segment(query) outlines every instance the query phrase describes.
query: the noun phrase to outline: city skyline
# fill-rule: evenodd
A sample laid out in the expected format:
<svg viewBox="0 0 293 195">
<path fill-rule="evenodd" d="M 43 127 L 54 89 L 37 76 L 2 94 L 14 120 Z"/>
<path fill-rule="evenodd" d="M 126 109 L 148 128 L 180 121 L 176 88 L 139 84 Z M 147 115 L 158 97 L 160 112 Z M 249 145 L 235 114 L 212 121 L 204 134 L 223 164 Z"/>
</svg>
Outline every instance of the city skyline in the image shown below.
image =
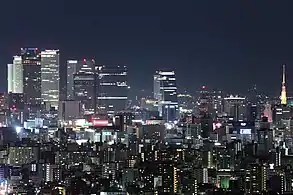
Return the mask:
<svg viewBox="0 0 293 195">
<path fill-rule="evenodd" d="M 72 94 L 67 95 L 70 93 L 67 88 L 72 88 L 69 86 L 73 85 L 73 74 L 76 70 L 76 66 L 80 63 L 87 61 L 93 61 L 95 67 L 104 66 L 106 65 L 98 63 L 93 59 L 85 59 L 87 58 L 80 59 L 74 58 L 66 60 L 66 67 L 62 67 L 61 63 L 59 59 L 60 56 L 59 49 L 40 49 L 39 47 L 31 48 L 23 48 L 28 49 L 36 49 L 40 51 L 40 55 L 43 53 L 49 52 L 49 54 L 56 52 L 58 53 L 58 58 L 57 62 L 58 66 L 56 70 L 60 74 L 55 78 L 59 80 L 60 75 L 62 81 L 59 81 L 60 87 L 58 85 L 58 91 L 62 90 L 61 91 L 62 95 L 63 95 L 69 99 L 71 99 Z M 15 65 L 20 64 L 22 68 L 21 62 L 21 58 L 17 52 L 12 57 L 12 61 L 7 64 L 6 70 L 5 70 L 7 74 L 6 85 L 7 86 L 5 91 L 13 91 L 17 93 L 21 91 L 20 87 L 19 81 L 17 81 L 13 84 L 7 80 L 10 80 L 14 82 L 16 75 L 11 75 L 16 73 L 19 77 L 19 71 Z M 249 90 L 256 89 L 258 93 L 262 93 L 270 96 L 277 97 L 278 93 L 274 94 L 258 90 L 257 85 L 253 85 L 248 88 L 241 91 L 226 91 L 221 88 L 217 88 L 212 86 L 208 86 L 204 84 L 195 87 L 191 90 L 180 86 L 177 80 L 177 86 L 179 86 L 178 91 L 180 93 L 186 92 L 194 95 L 195 93 L 200 91 L 202 87 L 205 87 L 208 91 L 219 90 L 226 92 L 228 97 L 229 94 L 240 94 L 245 96 L 249 95 Z M 140 92 L 146 90 L 145 95 L 150 97 L 154 95 L 155 92 L 152 86 L 153 81 L 149 83 L 149 87 L 146 89 L 141 89 L 136 91 L 132 91 L 128 96 L 132 99 L 135 94 L 141 96 Z M 172 70 L 169 68 L 159 68 L 147 77 L 153 78 L 153 76 L 157 74 L 158 71 L 165 71 Z M 284 85 L 285 68 L 286 64 L 282 64 L 282 75 L 280 79 L 282 80 L 281 84 Z M 288 97 L 293 94 L 287 89 L 287 80 L 286 82 L 286 89 L 284 89 L 286 92 Z M 132 87 L 132 83 L 128 82 L 129 86 Z M 18 79 L 18 80 L 22 80 L 22 76 Z M 114 66 L 108 64 L 105 66 Z M 286 75 L 286 81 L 287 79 L 287 73 Z M 71 81 L 71 84 L 67 83 Z M 177 72 L 175 70 L 176 74 L 177 76 Z M 18 85 L 18 89 L 14 90 L 16 89 Z M 174 72 L 174 68 L 172 71 Z M 119 66 L 119 64 L 116 65 Z"/>
<path fill-rule="evenodd" d="M 233 0 L 219 1 L 214 0 L 196 1 L 136 1 L 58 0 L 42 1 L 31 0 L 27 1 L 4 1 L 0 3 L 0 20 L 1 24 L 0 39 L 0 100 L 0 195 L 24 194 L 33 195 L 75 195 L 79 194 L 122 195 L 204 195 L 293 194 L 293 65 L 293 36 L 293 28 L 291 24 L 293 1 L 237 1 Z"/>
<path fill-rule="evenodd" d="M 288 8 L 293 4 L 289 0 L 275 3 L 267 2 L 263 5 L 259 2 L 248 2 L 244 3 L 228 1 L 224 2 L 198 2 L 188 1 L 180 3 L 169 1 L 166 10 L 163 3 L 159 3 L 155 6 L 150 2 L 141 7 L 137 3 L 119 2 L 112 8 L 110 3 L 89 1 L 83 5 L 71 0 L 69 5 L 66 1 L 58 2 L 58 6 L 51 7 L 54 3 L 49 3 L 46 9 L 41 9 L 38 3 L 32 1 L 24 3 L 20 2 L 17 6 L 11 2 L 4 2 L 4 6 L 16 8 L 15 15 L 9 18 L 5 17 L 8 13 L 4 10 L 1 14 L 5 31 L 1 32 L 0 61 L 3 67 L 10 62 L 11 56 L 18 51 L 18 47 L 37 46 L 48 49 L 57 47 L 61 52 L 61 66 L 65 68 L 67 59 L 95 58 L 99 64 L 120 64 L 129 66 L 130 83 L 134 83 L 132 87 L 136 91 L 141 88 L 149 90 L 147 83 L 152 83 L 151 75 L 159 68 L 173 68 L 177 73 L 179 87 L 193 91 L 203 84 L 215 88 L 222 88 L 228 91 L 244 92 L 256 83 L 260 91 L 266 91 L 274 95 L 279 94 L 279 79 L 277 74 L 282 64 L 286 64 L 288 68 L 288 93 L 293 90 L 290 79 L 292 59 L 290 53 L 293 44 L 291 39 L 292 29 L 288 24 L 288 20 L 292 14 Z M 35 10 L 35 12 L 27 12 L 21 25 L 14 25 L 27 9 Z M 34 25 L 30 25 L 29 18 L 42 12 L 42 19 L 36 18 Z M 147 81 L 137 86 L 137 82 L 140 78 Z M 58 29 L 58 32 L 48 28 L 53 25 Z M 4 70 L 0 78 L 5 78 L 6 74 Z M 265 74 L 267 79 L 263 79 L 259 74 Z M 0 86 L 1 90 L 5 90 L 6 86 Z M 54 10 L 54 14 L 49 14 L 50 10 Z M 98 11 L 91 12 L 96 7 Z M 16 32 L 22 31 L 21 36 Z"/>
</svg>

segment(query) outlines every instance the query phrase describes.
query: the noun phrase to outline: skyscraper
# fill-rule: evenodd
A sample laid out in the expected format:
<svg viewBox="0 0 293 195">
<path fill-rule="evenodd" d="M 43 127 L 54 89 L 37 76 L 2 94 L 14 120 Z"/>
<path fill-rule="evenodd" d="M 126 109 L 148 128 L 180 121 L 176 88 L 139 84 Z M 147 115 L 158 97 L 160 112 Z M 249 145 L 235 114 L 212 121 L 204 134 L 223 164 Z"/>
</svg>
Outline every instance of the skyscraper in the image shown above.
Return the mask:
<svg viewBox="0 0 293 195">
<path fill-rule="evenodd" d="M 13 91 L 13 64 L 7 64 L 7 72 L 8 70 L 7 75 L 7 79 L 8 89 L 8 93 L 12 93 Z"/>
<path fill-rule="evenodd" d="M 206 115 L 211 115 L 212 111 L 212 97 L 210 92 L 208 91 L 206 86 L 201 86 L 201 88 L 199 92 L 200 92 L 199 103 L 199 113 L 201 117 L 205 116 Z"/>
<path fill-rule="evenodd" d="M 160 86 L 161 82 L 160 81 L 161 76 L 159 74 L 155 74 L 154 77 L 154 84 L 153 88 L 154 86 L 153 91 L 154 99 L 155 99 L 160 101 L 162 99 L 161 95 Z"/>
<path fill-rule="evenodd" d="M 287 98 L 286 93 L 285 78 L 285 65 L 283 65 L 283 69 L 282 80 L 282 87 L 280 99 L 281 101 L 281 105 L 287 105 Z"/>
<path fill-rule="evenodd" d="M 59 50 L 46 50 L 41 52 L 41 93 L 42 99 L 45 104 L 46 108 L 49 109 L 52 107 L 57 108 L 59 103 Z"/>
<path fill-rule="evenodd" d="M 66 83 L 67 99 L 69 100 L 73 100 L 74 98 L 74 74 L 76 73 L 76 69 L 78 61 L 76 60 L 67 60 L 67 78 Z"/>
<path fill-rule="evenodd" d="M 23 67 L 23 90 L 25 102 L 25 104 L 32 108 L 33 107 L 39 107 L 41 103 L 41 56 L 39 51 L 38 48 L 22 48 L 21 51 L 21 55 Z"/>
<path fill-rule="evenodd" d="M 20 56 L 14 56 L 13 59 L 13 64 L 8 64 L 8 78 L 7 76 L 8 84 L 8 92 L 11 93 L 23 93 L 23 71 L 22 60 Z"/>
<path fill-rule="evenodd" d="M 224 112 L 226 112 L 228 116 L 233 117 L 235 121 L 244 120 L 246 120 L 246 106 L 245 101 L 247 100 L 243 97 L 233 96 L 231 95 L 230 97 L 224 98 Z"/>
<path fill-rule="evenodd" d="M 23 69 L 21 56 L 14 56 L 13 61 L 13 78 L 14 84 L 13 82 L 14 88 L 14 92 L 12 93 L 23 93 Z"/>
<path fill-rule="evenodd" d="M 128 98 L 128 94 L 127 73 L 127 67 L 125 66 L 119 65 L 113 66 L 109 66 L 101 65 L 103 66 L 98 66 L 97 69 L 99 79 L 98 84 L 99 82 L 98 89 L 98 97 L 99 111 L 106 111 L 108 115 L 113 115 L 115 112 L 124 110 L 126 106 Z"/>
<path fill-rule="evenodd" d="M 90 113 L 94 113 L 96 109 L 96 83 L 95 64 L 94 60 L 82 60 L 80 61 L 79 61 L 76 67 L 76 71 L 73 75 L 73 79 L 74 83 L 73 82 L 74 94 L 74 100 L 80 101 L 82 105 L 83 110 Z"/>
<path fill-rule="evenodd" d="M 159 108 L 160 115 L 168 122 L 170 122 L 174 121 L 177 117 L 178 108 L 177 91 L 176 81 L 175 72 L 173 71 L 157 71 L 155 75 L 154 76 L 154 96 L 155 94 L 157 99 L 158 97 L 159 104 L 158 108 Z M 159 89 L 158 91 L 158 87 L 159 85 Z"/>
</svg>

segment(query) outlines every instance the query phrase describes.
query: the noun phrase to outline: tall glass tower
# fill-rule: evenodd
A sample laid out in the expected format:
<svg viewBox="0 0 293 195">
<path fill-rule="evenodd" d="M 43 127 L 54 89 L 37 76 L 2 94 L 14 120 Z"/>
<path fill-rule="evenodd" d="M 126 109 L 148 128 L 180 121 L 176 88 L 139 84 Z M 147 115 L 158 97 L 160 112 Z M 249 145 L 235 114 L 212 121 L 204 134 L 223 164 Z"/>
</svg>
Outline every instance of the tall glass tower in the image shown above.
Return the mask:
<svg viewBox="0 0 293 195">
<path fill-rule="evenodd" d="M 59 50 L 46 50 L 41 52 L 41 96 L 47 110 L 48 110 L 52 107 L 57 109 L 59 102 Z"/>
<path fill-rule="evenodd" d="M 25 102 L 26 105 L 31 108 L 34 107 L 40 107 L 41 103 L 41 54 L 38 49 L 39 48 L 22 48 L 21 50 L 21 54 L 23 69 L 23 90 Z"/>
<path fill-rule="evenodd" d="M 128 97 L 127 71 L 127 67 L 122 65 L 111 66 L 107 66 L 103 65 L 97 67 L 98 77 L 99 84 L 97 89 L 98 93 L 98 97 L 99 111 L 101 112 L 105 111 L 109 116 L 111 116 L 116 112 L 123 111 L 125 108 L 127 103 Z"/>
<path fill-rule="evenodd" d="M 78 60 L 67 60 L 67 74 L 66 83 L 67 99 L 69 100 L 73 100 L 74 98 L 74 74 L 76 73 L 76 69 L 78 62 Z"/>
<path fill-rule="evenodd" d="M 95 113 L 96 109 L 96 81 L 95 64 L 94 60 L 86 60 L 86 59 L 78 62 L 76 66 L 76 71 L 73 75 L 73 82 L 74 100 L 80 101 L 82 105 L 83 111 L 88 114 L 92 114 Z"/>
<path fill-rule="evenodd" d="M 8 92 L 11 93 L 23 93 L 23 69 L 21 56 L 14 56 L 13 59 L 13 64 L 8 64 Z"/>
<path fill-rule="evenodd" d="M 176 120 L 178 113 L 178 108 L 177 89 L 175 73 L 174 71 L 157 71 L 155 75 L 154 76 L 154 95 L 157 100 L 158 98 L 159 104 L 159 110 L 160 114 L 166 121 L 167 122 L 172 122 Z"/>
</svg>

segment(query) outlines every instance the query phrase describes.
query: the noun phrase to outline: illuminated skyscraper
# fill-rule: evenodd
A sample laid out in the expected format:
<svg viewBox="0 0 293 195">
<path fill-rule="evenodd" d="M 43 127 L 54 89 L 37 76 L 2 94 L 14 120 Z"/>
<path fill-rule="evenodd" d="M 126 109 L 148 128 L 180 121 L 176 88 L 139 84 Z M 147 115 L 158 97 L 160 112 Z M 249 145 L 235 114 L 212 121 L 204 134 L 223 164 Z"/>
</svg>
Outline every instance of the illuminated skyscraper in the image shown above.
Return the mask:
<svg viewBox="0 0 293 195">
<path fill-rule="evenodd" d="M 7 76 L 8 84 L 8 92 L 15 93 L 23 93 L 23 71 L 22 60 L 20 56 L 14 56 L 13 59 L 13 64 L 8 64 L 8 78 Z"/>
<path fill-rule="evenodd" d="M 14 92 L 12 93 L 23 93 L 23 69 L 21 56 L 14 56 L 13 61 L 13 84 Z"/>
<path fill-rule="evenodd" d="M 67 60 L 67 78 L 66 83 L 67 99 L 69 100 L 73 100 L 74 98 L 74 74 L 76 73 L 76 69 L 78 61 L 76 60 Z"/>
<path fill-rule="evenodd" d="M 211 96 L 209 92 L 208 90 L 207 92 L 207 87 L 205 86 L 201 86 L 200 92 L 199 103 L 200 104 L 199 107 L 200 116 L 205 116 L 206 114 L 210 114 L 211 110 L 210 107 L 211 109 Z"/>
<path fill-rule="evenodd" d="M 41 56 L 39 51 L 38 48 L 22 48 L 21 51 L 21 55 L 23 67 L 23 90 L 25 102 L 25 104 L 29 106 L 30 108 L 35 107 L 39 107 L 41 104 Z"/>
<path fill-rule="evenodd" d="M 246 120 L 246 106 L 245 101 L 247 100 L 243 97 L 233 96 L 231 95 L 230 97 L 224 98 L 224 112 L 227 113 L 228 116 L 233 117 L 234 120 L 237 121 L 242 120 Z"/>
<path fill-rule="evenodd" d="M 153 91 L 154 99 L 159 100 L 160 102 L 161 98 L 160 83 L 161 83 L 160 80 L 161 76 L 159 74 L 155 74 L 154 77 L 154 84 L 153 88 L 154 86 Z"/>
<path fill-rule="evenodd" d="M 45 104 L 46 108 L 49 109 L 53 107 L 57 109 L 59 102 L 59 50 L 46 50 L 41 52 L 41 91 L 42 99 Z"/>
<path fill-rule="evenodd" d="M 127 71 L 127 67 L 125 66 L 119 65 L 113 66 L 109 66 L 101 65 L 103 66 L 98 66 L 97 69 L 99 79 L 99 83 L 97 89 L 98 93 L 98 97 L 99 111 L 101 112 L 106 111 L 108 115 L 112 115 L 116 112 L 123 111 L 125 108 L 127 103 L 128 97 Z"/>
<path fill-rule="evenodd" d="M 158 108 L 160 113 L 160 114 L 166 121 L 170 122 L 174 121 L 177 117 L 178 108 L 177 91 L 176 81 L 175 72 L 173 71 L 157 71 L 155 75 L 154 76 L 154 95 L 157 100 L 158 98 L 159 104 Z M 158 89 L 159 86 L 159 91 Z"/>
<path fill-rule="evenodd" d="M 8 89 L 8 93 L 13 92 L 13 64 L 7 64 L 7 71 L 8 69 L 7 76 Z"/>
<path fill-rule="evenodd" d="M 83 110 L 90 113 L 94 113 L 96 109 L 96 83 L 95 64 L 94 60 L 83 60 L 78 62 L 76 67 L 76 71 L 73 75 L 73 79 L 74 83 L 73 82 L 74 94 L 74 100 L 79 101 L 81 102 Z"/>
<path fill-rule="evenodd" d="M 287 105 L 287 98 L 286 93 L 285 78 L 285 65 L 283 65 L 283 69 L 282 82 L 282 87 L 280 99 L 281 101 L 281 105 Z"/>
</svg>

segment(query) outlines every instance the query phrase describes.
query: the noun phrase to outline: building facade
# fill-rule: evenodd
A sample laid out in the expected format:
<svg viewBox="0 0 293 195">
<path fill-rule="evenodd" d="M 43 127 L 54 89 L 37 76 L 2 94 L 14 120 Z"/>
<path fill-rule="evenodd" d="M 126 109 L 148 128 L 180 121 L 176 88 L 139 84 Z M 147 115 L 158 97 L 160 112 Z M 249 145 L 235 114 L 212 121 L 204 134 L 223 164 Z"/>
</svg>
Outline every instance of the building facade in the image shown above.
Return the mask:
<svg viewBox="0 0 293 195">
<path fill-rule="evenodd" d="M 41 52 L 41 94 L 43 102 L 44 103 L 47 110 L 53 107 L 57 109 L 58 108 L 59 100 L 59 50 L 46 50 Z"/>
<path fill-rule="evenodd" d="M 92 60 L 83 60 L 78 62 L 76 69 L 76 71 L 73 75 L 74 98 L 74 100 L 82 102 L 81 103 L 84 111 L 86 115 L 87 111 L 89 114 L 95 113 L 96 107 L 96 77 L 94 61 Z"/>
<path fill-rule="evenodd" d="M 23 93 L 23 69 L 21 56 L 14 56 L 13 59 L 13 63 L 7 65 L 8 71 L 8 75 L 7 79 L 8 85 L 8 93 Z"/>
<path fill-rule="evenodd" d="M 40 107 L 41 103 L 41 54 L 38 49 L 39 48 L 22 48 L 21 51 L 21 55 L 23 67 L 23 90 L 25 102 L 29 107 Z"/>
<path fill-rule="evenodd" d="M 76 73 L 76 69 L 78 61 L 79 60 L 67 60 L 67 78 L 66 83 L 67 99 L 69 100 L 73 100 L 74 98 L 74 74 Z"/>
<path fill-rule="evenodd" d="M 247 100 L 243 97 L 233 96 L 231 95 L 230 97 L 224 98 L 224 111 L 228 116 L 233 117 L 234 120 L 237 121 L 242 120 L 246 120 L 246 106 L 245 101 Z"/>
<path fill-rule="evenodd" d="M 161 116 L 168 122 L 173 122 L 178 116 L 178 105 L 177 90 L 175 72 L 173 71 L 157 71 L 154 77 L 154 95 L 156 95 L 158 99 L 159 104 L 158 108 Z M 158 93 L 158 86 L 160 90 L 159 91 Z"/>
<path fill-rule="evenodd" d="M 127 71 L 127 67 L 125 66 L 119 65 L 113 66 L 109 66 L 101 65 L 103 66 L 98 66 L 97 65 L 96 70 L 98 74 L 98 83 L 97 87 L 98 95 L 98 99 L 99 111 L 101 112 L 105 111 L 108 115 L 112 115 L 113 116 L 115 112 L 117 112 L 125 110 L 128 98 L 128 94 Z"/>
</svg>

